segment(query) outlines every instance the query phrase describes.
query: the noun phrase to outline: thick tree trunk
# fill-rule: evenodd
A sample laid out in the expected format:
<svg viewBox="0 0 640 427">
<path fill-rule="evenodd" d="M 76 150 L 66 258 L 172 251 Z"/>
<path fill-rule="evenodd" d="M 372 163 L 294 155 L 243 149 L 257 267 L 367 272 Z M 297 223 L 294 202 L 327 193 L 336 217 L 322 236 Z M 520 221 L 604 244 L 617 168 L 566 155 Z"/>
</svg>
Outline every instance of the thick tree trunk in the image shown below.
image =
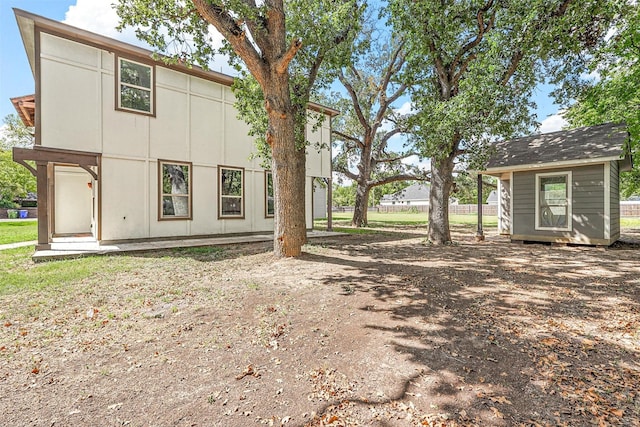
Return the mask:
<svg viewBox="0 0 640 427">
<path fill-rule="evenodd" d="M 357 184 L 353 218 L 352 219 L 352 226 L 357 227 L 365 227 L 368 223 L 367 215 L 368 209 L 368 205 L 370 193 L 370 187 L 366 183 L 358 182 Z"/>
<path fill-rule="evenodd" d="M 431 164 L 431 183 L 429 199 L 429 211 L 428 238 L 431 243 L 440 245 L 450 243 L 451 239 L 449 223 L 449 198 L 453 184 L 453 173 L 455 155 L 450 155 L 443 159 L 432 159 Z"/>
<path fill-rule="evenodd" d="M 360 164 L 358 165 L 359 175 L 357 182 L 356 193 L 354 208 L 354 214 L 352 220 L 352 226 L 359 227 L 367 226 L 367 215 L 370 192 L 371 188 L 368 184 L 371 177 L 372 142 L 370 135 L 365 135 L 364 141 L 364 145 L 360 159 Z"/>
<path fill-rule="evenodd" d="M 306 158 L 304 146 L 296 148 L 295 127 L 295 115 L 291 106 L 288 83 L 280 82 L 271 85 L 272 90 L 264 93 L 269 122 L 267 141 L 271 145 L 275 208 L 274 217 L 274 254 L 279 257 L 294 257 L 301 255 L 301 248 L 306 242 L 305 201 L 305 162 Z M 276 77 L 286 78 L 282 74 Z"/>
</svg>

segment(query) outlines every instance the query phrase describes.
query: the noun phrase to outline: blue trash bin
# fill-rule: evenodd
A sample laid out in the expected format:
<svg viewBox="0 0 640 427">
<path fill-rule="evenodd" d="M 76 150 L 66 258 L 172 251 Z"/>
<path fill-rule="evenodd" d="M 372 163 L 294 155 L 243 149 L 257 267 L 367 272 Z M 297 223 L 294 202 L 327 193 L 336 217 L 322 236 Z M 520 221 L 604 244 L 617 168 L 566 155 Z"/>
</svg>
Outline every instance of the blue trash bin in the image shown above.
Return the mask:
<svg viewBox="0 0 640 427">
<path fill-rule="evenodd" d="M 28 217 L 28 211 L 26 210 L 19 210 L 19 218 L 23 219 Z"/>
</svg>

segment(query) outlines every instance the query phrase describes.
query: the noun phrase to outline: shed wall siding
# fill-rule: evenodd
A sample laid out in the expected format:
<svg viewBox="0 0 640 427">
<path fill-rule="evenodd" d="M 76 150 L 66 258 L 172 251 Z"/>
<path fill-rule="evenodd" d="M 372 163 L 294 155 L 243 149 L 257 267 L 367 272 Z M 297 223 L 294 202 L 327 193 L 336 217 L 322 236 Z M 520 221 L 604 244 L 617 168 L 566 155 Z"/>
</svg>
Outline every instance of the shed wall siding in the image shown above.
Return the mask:
<svg viewBox="0 0 640 427">
<path fill-rule="evenodd" d="M 535 230 L 535 219 L 536 174 L 547 172 L 565 172 L 565 169 L 529 171 L 525 172 L 515 172 L 513 176 L 513 235 L 544 236 L 562 239 L 569 239 L 577 243 L 588 243 L 590 239 L 604 239 L 604 168 L 602 164 L 567 169 L 572 171 L 572 231 Z"/>
<path fill-rule="evenodd" d="M 620 208 L 619 185 L 619 165 L 617 161 L 612 161 L 610 165 L 610 236 L 613 241 L 617 240 L 620 236 Z"/>
<path fill-rule="evenodd" d="M 41 72 L 40 81 L 42 146 L 102 153 L 101 214 L 102 240 L 116 240 L 248 232 L 269 232 L 273 230 L 273 218 L 265 218 L 265 195 L 264 172 L 260 159 L 252 156 L 256 151 L 248 125 L 239 119 L 230 87 L 155 65 L 155 117 L 115 110 L 115 53 L 41 32 Z M 158 159 L 192 163 L 192 220 L 158 221 Z M 320 126 L 307 126 L 307 137 L 313 143 L 308 149 L 306 186 L 306 224 L 309 229 L 313 226 L 310 189 L 312 176 L 331 177 L 330 140 L 330 120 L 327 116 Z M 220 165 L 244 168 L 244 219 L 218 219 L 218 169 Z"/>
</svg>

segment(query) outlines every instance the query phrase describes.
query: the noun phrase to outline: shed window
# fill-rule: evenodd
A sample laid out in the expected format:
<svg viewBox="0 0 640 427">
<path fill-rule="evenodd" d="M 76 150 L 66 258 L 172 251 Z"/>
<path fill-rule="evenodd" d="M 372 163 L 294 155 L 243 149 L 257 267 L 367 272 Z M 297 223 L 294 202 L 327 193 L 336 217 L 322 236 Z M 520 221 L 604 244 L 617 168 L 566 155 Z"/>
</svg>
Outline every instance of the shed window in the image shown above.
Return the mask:
<svg viewBox="0 0 640 427">
<path fill-rule="evenodd" d="M 548 173 L 536 175 L 536 229 L 545 230 L 570 231 L 571 227 L 572 208 L 571 203 L 571 172 L 563 173 Z"/>
<path fill-rule="evenodd" d="M 219 218 L 244 218 L 244 168 L 219 167 Z"/>
<path fill-rule="evenodd" d="M 159 219 L 191 219 L 191 163 L 173 162 L 159 160 L 159 198 L 160 202 Z"/>
<path fill-rule="evenodd" d="M 154 71 L 152 66 L 122 58 L 118 58 L 118 68 L 117 107 L 119 109 L 137 112 L 145 114 L 153 114 L 153 103 Z"/>
<path fill-rule="evenodd" d="M 273 177 L 272 172 L 269 171 L 265 171 L 265 216 L 269 218 L 274 216 L 275 208 L 274 200 L 274 196 Z"/>
</svg>

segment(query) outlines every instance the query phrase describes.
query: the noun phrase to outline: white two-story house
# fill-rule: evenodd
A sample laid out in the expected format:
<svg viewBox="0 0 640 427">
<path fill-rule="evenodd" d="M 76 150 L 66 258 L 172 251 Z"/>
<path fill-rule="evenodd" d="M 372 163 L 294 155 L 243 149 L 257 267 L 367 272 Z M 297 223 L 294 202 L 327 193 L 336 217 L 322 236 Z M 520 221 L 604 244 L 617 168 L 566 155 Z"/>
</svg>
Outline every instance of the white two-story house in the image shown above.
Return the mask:
<svg viewBox="0 0 640 427">
<path fill-rule="evenodd" d="M 220 234 L 273 232 L 273 197 L 270 172 L 261 167 L 261 160 L 251 156 L 255 151 L 253 138 L 248 135 L 248 125 L 238 118 L 231 89 L 232 77 L 220 73 L 155 61 L 150 51 L 20 10 L 14 10 L 35 81 L 35 96 L 14 99 L 22 119 L 34 122 L 36 139 L 34 149 L 14 149 L 14 160 L 24 164 L 26 160 L 35 161 L 37 166 L 30 168 L 38 179 L 38 248 L 47 249 L 56 236 L 80 235 L 91 236 L 98 242 L 221 235 Z M 307 132 L 309 143 L 306 170 L 307 191 L 305 203 L 307 227 L 312 228 L 314 178 L 331 178 L 330 134 L 331 118 L 337 111 L 315 104 L 309 104 L 309 114 L 325 115 L 325 119 L 317 130 L 310 122 Z"/>
</svg>

